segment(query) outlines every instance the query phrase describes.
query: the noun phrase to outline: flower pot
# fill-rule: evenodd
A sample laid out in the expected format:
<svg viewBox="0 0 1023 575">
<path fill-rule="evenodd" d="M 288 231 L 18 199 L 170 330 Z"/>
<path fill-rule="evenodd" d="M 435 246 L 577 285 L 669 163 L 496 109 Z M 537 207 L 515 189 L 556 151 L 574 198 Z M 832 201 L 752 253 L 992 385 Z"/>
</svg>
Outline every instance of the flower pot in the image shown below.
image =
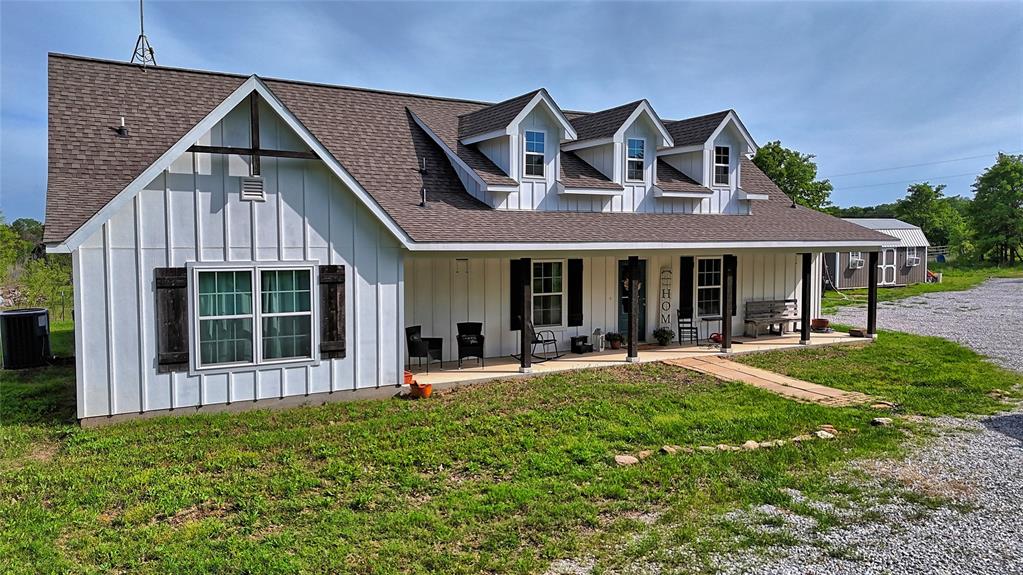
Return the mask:
<svg viewBox="0 0 1023 575">
<path fill-rule="evenodd" d="M 432 393 L 432 384 L 420 384 L 417 382 L 413 381 L 410 385 L 411 398 L 412 397 L 416 399 L 429 398 Z"/>
<path fill-rule="evenodd" d="M 405 370 L 404 373 L 404 384 L 407 385 L 411 385 L 413 382 L 413 374 L 411 371 Z"/>
<path fill-rule="evenodd" d="M 812 329 L 818 330 L 822 330 L 828 328 L 830 324 L 830 320 L 823 318 L 816 318 L 811 320 L 810 324 Z"/>
<path fill-rule="evenodd" d="M 614 350 L 620 350 L 622 346 L 622 342 L 617 340 L 614 340 L 608 343 L 610 343 L 610 348 Z"/>
<path fill-rule="evenodd" d="M 657 341 L 658 345 L 662 346 L 666 346 L 670 343 L 670 339 L 658 339 Z"/>
</svg>

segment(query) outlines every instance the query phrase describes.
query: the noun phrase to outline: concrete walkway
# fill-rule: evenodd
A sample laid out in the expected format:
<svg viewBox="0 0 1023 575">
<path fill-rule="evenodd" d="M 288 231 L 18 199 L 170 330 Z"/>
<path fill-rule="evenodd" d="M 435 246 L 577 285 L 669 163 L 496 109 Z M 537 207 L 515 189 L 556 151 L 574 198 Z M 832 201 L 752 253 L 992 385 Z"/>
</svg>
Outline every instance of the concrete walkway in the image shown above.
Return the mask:
<svg viewBox="0 0 1023 575">
<path fill-rule="evenodd" d="M 871 402 L 871 397 L 861 393 L 845 391 L 796 379 L 765 370 L 734 362 L 720 356 L 701 356 L 666 360 L 664 363 L 703 373 L 725 381 L 738 381 L 752 385 L 797 401 L 816 403 L 829 406 L 841 407 Z"/>
</svg>

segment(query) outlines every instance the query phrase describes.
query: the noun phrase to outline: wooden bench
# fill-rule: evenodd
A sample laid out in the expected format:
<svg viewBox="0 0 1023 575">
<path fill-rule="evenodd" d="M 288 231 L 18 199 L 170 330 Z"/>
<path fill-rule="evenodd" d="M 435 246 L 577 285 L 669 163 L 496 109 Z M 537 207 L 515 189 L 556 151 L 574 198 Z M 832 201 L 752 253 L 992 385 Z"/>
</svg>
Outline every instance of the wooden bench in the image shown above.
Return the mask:
<svg viewBox="0 0 1023 575">
<path fill-rule="evenodd" d="M 753 338 L 758 337 L 761 326 L 767 326 L 770 334 L 780 335 L 784 332 L 785 324 L 792 323 L 791 330 L 795 330 L 795 322 L 801 320 L 796 299 L 783 299 L 781 300 L 769 300 L 747 301 L 744 320 L 747 334 L 751 323 L 753 327 Z M 778 329 L 777 333 L 773 330 L 776 325 Z"/>
</svg>

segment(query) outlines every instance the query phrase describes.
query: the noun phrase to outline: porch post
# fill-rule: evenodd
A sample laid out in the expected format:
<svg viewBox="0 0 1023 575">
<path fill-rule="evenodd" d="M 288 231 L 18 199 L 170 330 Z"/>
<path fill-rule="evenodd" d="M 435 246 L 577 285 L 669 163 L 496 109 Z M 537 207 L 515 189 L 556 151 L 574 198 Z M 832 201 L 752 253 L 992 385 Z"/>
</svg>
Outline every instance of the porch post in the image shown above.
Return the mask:
<svg viewBox="0 0 1023 575">
<path fill-rule="evenodd" d="M 532 271 L 531 258 L 521 258 L 522 280 L 521 292 L 522 302 L 522 318 L 520 334 L 520 366 L 519 370 L 522 374 L 531 372 L 531 342 L 527 326 L 532 324 L 532 300 L 531 285 Z"/>
<path fill-rule="evenodd" d="M 802 253 L 801 294 L 801 327 L 800 344 L 806 345 L 810 343 L 811 299 L 811 277 L 812 253 Z"/>
<path fill-rule="evenodd" d="M 723 255 L 722 302 L 721 340 L 720 350 L 723 352 L 730 352 L 732 344 L 732 325 L 734 290 L 737 262 L 735 255 Z"/>
<path fill-rule="evenodd" d="M 630 362 L 634 362 L 638 360 L 638 340 L 639 290 L 639 263 L 638 256 L 629 256 L 628 261 L 629 297 L 628 320 L 628 348 L 626 361 Z"/>
<path fill-rule="evenodd" d="M 867 332 L 870 337 L 876 339 L 877 329 L 877 297 L 878 275 L 878 251 L 873 251 L 868 253 L 868 298 L 867 321 Z"/>
</svg>

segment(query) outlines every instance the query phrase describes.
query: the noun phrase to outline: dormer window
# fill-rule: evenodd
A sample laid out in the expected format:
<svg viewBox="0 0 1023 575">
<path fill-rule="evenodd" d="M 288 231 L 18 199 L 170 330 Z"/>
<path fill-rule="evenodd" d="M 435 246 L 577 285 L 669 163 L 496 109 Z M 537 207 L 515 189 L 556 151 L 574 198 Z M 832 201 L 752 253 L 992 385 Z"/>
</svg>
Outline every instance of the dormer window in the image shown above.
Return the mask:
<svg viewBox="0 0 1023 575">
<path fill-rule="evenodd" d="M 627 166 L 626 179 L 634 181 L 644 181 L 645 139 L 629 138 L 627 141 Z"/>
<path fill-rule="evenodd" d="M 730 181 L 730 148 L 727 146 L 716 146 L 714 158 L 714 185 L 729 185 Z"/>
<path fill-rule="evenodd" d="M 545 173 L 545 133 L 538 131 L 527 131 L 525 133 L 525 175 L 529 177 L 544 177 Z"/>
</svg>

